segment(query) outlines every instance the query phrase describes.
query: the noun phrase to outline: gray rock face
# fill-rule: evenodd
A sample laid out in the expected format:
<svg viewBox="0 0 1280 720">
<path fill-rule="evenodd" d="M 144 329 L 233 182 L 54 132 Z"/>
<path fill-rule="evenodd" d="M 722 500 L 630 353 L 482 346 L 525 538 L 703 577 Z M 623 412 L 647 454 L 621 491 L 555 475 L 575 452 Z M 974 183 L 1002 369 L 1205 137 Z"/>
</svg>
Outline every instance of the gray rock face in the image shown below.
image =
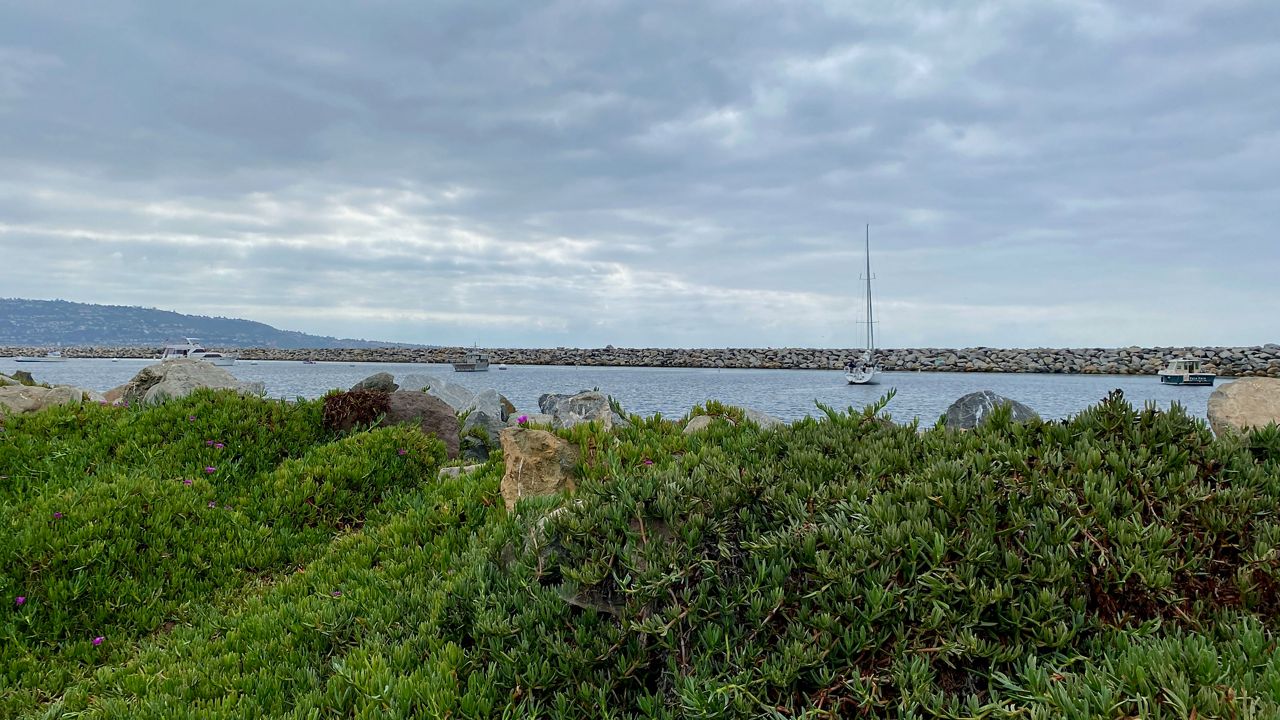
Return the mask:
<svg viewBox="0 0 1280 720">
<path fill-rule="evenodd" d="M 350 390 L 373 390 L 385 392 L 393 392 L 400 388 L 394 380 L 394 376 L 386 372 L 379 372 L 364 379 L 353 386 Z"/>
<path fill-rule="evenodd" d="M 965 395 L 953 402 L 946 412 L 945 425 L 952 428 L 971 429 L 977 427 L 988 417 L 995 408 L 1006 404 L 1012 407 L 1012 419 L 1018 423 L 1040 418 L 1033 409 L 1017 401 L 999 395 L 990 391 L 984 390 Z"/>
<path fill-rule="evenodd" d="M 493 389 L 486 389 L 475 395 L 473 399 L 464 409 L 471 411 L 473 415 L 478 412 L 501 421 L 506 421 L 507 414 L 502 402 L 503 398 Z"/>
<path fill-rule="evenodd" d="M 514 414 L 509 416 L 506 424 L 510 427 L 515 427 L 520 425 L 519 420 L 520 417 L 525 417 L 527 425 L 537 424 L 542 425 L 553 425 L 554 421 L 553 416 L 541 413 L 530 413 L 528 414 Z"/>
<path fill-rule="evenodd" d="M 154 364 L 143 368 L 127 383 L 108 392 L 106 396 L 113 399 L 117 397 L 127 403 L 159 403 L 169 399 L 185 397 L 198 388 L 226 389 L 234 390 L 243 394 L 261 395 L 266 391 L 262 382 L 242 382 L 225 370 L 206 362 L 192 359 L 179 359 Z"/>
<path fill-rule="evenodd" d="M 699 415 L 690 419 L 686 424 L 682 432 L 685 435 L 690 435 L 707 429 L 715 421 L 712 417 L 705 415 Z"/>
<path fill-rule="evenodd" d="M 470 407 L 476 397 L 475 393 L 463 386 L 448 381 L 437 376 L 424 374 L 411 374 L 401 380 L 401 390 L 421 391 L 425 389 L 426 393 L 442 400 L 454 409 L 455 413 L 459 413 Z"/>
<path fill-rule="evenodd" d="M 1220 436 L 1229 432 L 1264 427 L 1272 422 L 1280 423 L 1280 379 L 1252 377 L 1230 382 L 1215 388 L 1208 401 L 1207 415 L 1214 432 Z"/>
<path fill-rule="evenodd" d="M 85 398 L 85 391 L 71 386 L 61 386 L 49 388 L 39 386 L 7 385 L 0 388 L 0 418 L 19 413 L 36 412 L 55 405 L 78 404 Z"/>
<path fill-rule="evenodd" d="M 441 382 L 436 376 L 422 373 L 413 373 L 401 377 L 398 381 L 400 390 L 411 391 L 421 391 L 425 388 L 438 384 Z"/>
<path fill-rule="evenodd" d="M 408 423 L 417 425 L 423 433 L 436 435 L 444 443 L 449 459 L 458 458 L 460 449 L 459 424 L 454 410 L 441 400 L 425 393 L 400 390 L 388 394 L 389 407 L 380 424 L 385 425 Z"/>
<path fill-rule="evenodd" d="M 455 477 L 472 473 L 483 466 L 480 464 L 471 464 L 463 466 L 452 466 L 441 468 L 438 472 L 437 478 L 441 479 Z"/>
<path fill-rule="evenodd" d="M 599 421 L 606 430 L 616 426 L 625 426 L 628 421 L 612 411 L 607 396 L 597 391 L 585 391 L 574 395 L 554 394 L 544 394 L 539 399 L 539 406 L 543 414 L 552 416 L 552 426 L 558 429 L 566 428 L 586 422 Z"/>
<path fill-rule="evenodd" d="M 763 429 L 769 429 L 786 425 L 785 421 L 771 415 L 749 408 L 743 408 L 745 417 L 749 421 L 753 422 Z"/>
</svg>

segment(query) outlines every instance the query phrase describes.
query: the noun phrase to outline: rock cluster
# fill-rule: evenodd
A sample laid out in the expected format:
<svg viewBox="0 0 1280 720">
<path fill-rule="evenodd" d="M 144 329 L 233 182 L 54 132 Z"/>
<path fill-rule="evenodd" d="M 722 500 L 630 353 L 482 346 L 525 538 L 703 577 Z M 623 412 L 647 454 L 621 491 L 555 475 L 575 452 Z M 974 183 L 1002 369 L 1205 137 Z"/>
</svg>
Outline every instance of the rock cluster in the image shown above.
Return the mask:
<svg viewBox="0 0 1280 720">
<path fill-rule="evenodd" d="M 1018 349 L 979 347 L 952 349 L 926 348 L 883 349 L 876 352 L 881 369 L 891 371 L 917 371 L 1100 374 L 1154 374 L 1173 358 L 1192 356 L 1204 360 L 1206 369 L 1224 376 L 1257 376 L 1280 377 L 1280 344 L 1255 346 L 1221 347 L 1032 348 Z M 837 348 L 728 348 L 712 349 L 618 348 L 610 347 L 593 349 L 563 348 L 516 349 L 502 348 L 490 350 L 492 364 L 517 365 L 573 365 L 596 366 L 811 369 L 838 370 L 850 358 L 860 354 L 861 350 Z M 258 349 L 238 350 L 242 360 L 305 360 L 341 362 L 391 362 L 448 363 L 462 356 L 465 348 L 389 348 L 294 350 Z M 66 348 L 67 357 L 152 357 L 153 348 Z M 0 348 L 0 355 L 40 354 L 40 348 Z"/>
</svg>

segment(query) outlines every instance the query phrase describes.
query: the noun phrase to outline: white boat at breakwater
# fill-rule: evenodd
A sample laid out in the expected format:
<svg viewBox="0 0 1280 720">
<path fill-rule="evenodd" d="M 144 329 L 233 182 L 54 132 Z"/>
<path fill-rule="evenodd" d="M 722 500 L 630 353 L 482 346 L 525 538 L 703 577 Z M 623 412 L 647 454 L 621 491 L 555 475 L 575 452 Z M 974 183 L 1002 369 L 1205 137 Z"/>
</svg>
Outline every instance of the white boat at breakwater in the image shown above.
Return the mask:
<svg viewBox="0 0 1280 720">
<path fill-rule="evenodd" d="M 1202 369 L 1201 360 L 1194 358 L 1186 357 L 1171 360 L 1166 367 L 1158 372 L 1159 379 L 1162 384 L 1173 385 L 1198 386 L 1213 386 L 1217 374 Z"/>
<path fill-rule="evenodd" d="M 225 354 L 215 351 L 211 351 L 201 346 L 197 338 L 184 338 L 186 344 L 173 344 L 165 346 L 158 359 L 164 361 L 179 359 L 198 359 L 219 366 L 229 366 L 234 365 L 238 356 L 237 354 Z"/>
<path fill-rule="evenodd" d="M 456 372 L 486 372 L 489 368 L 489 356 L 487 352 L 481 351 L 477 347 L 467 351 L 463 359 L 452 363 L 453 367 Z"/>
<path fill-rule="evenodd" d="M 68 359 L 59 351 L 51 351 L 42 356 L 19 356 L 15 358 L 15 362 L 63 362 Z"/>
</svg>

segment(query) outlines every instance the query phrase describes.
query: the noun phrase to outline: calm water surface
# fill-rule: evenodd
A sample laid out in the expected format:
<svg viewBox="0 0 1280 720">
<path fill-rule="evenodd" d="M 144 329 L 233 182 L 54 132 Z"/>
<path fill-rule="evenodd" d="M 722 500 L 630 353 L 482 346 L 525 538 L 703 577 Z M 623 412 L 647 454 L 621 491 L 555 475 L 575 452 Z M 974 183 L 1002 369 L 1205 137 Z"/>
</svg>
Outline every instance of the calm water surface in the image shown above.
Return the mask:
<svg viewBox="0 0 1280 720">
<path fill-rule="evenodd" d="M 224 369 L 244 380 L 262 380 L 270 397 L 318 397 L 334 388 L 347 388 L 372 374 L 385 372 L 400 376 L 412 373 L 432 374 L 475 390 L 492 387 L 507 397 L 522 411 L 538 412 L 538 397 L 545 392 L 572 392 L 596 388 L 617 398 L 631 414 L 681 416 L 698 403 L 713 400 L 751 407 L 788 420 L 819 413 L 814 401 L 840 408 L 866 406 L 891 388 L 897 391 L 887 410 L 898 421 L 919 417 L 928 424 L 937 419 L 957 397 L 986 388 L 1029 405 L 1045 418 L 1064 418 L 1092 405 L 1113 389 L 1120 388 L 1135 406 L 1150 401 L 1163 408 L 1179 401 L 1191 414 L 1203 417 L 1212 388 L 1162 386 L 1155 377 L 1139 375 L 1042 375 L 1003 373 L 884 373 L 878 386 L 850 386 L 836 370 L 762 370 L 651 368 L 591 368 L 557 365 L 514 365 L 506 370 L 491 369 L 488 373 L 455 373 L 450 365 L 405 363 L 319 363 L 308 366 L 297 361 L 262 360 L 253 365 L 245 361 Z M 10 357 L 0 357 L 0 374 L 26 369 L 43 383 L 63 383 L 104 391 L 128 380 L 152 360 L 69 360 L 64 363 L 18 363 Z"/>
<path fill-rule="evenodd" d="M 263 382 L 270 397 L 315 398 L 334 388 L 346 389 L 371 374 L 384 371 L 400 377 L 412 373 L 432 374 L 475 390 L 494 387 L 524 412 L 537 412 L 537 398 L 544 393 L 571 393 L 596 387 L 618 399 L 628 412 L 678 417 L 708 399 L 755 408 L 788 420 L 819 413 L 814 401 L 840 408 L 867 406 L 891 388 L 898 391 L 886 410 L 900 422 L 916 417 L 927 423 L 935 421 L 957 397 L 984 388 L 1028 404 L 1046 418 L 1063 418 L 1096 403 L 1113 389 L 1121 389 L 1134 405 L 1153 402 L 1163 409 L 1178 401 L 1192 414 L 1204 418 L 1211 388 L 1163 386 L 1152 376 L 1064 375 L 981 373 L 884 373 L 878 386 L 848 386 L 839 371 L 719 369 L 624 368 L 565 366 L 512 366 L 507 370 L 492 369 L 486 373 L 454 373 L 450 365 L 405 363 L 319 363 L 310 365 L 295 361 L 242 361 L 226 369 L 242 380 Z M 0 374 L 26 369 L 40 382 L 75 385 L 101 391 L 123 384 L 152 360 L 72 359 L 62 363 L 17 363 L 11 358 L 0 358 Z"/>
</svg>

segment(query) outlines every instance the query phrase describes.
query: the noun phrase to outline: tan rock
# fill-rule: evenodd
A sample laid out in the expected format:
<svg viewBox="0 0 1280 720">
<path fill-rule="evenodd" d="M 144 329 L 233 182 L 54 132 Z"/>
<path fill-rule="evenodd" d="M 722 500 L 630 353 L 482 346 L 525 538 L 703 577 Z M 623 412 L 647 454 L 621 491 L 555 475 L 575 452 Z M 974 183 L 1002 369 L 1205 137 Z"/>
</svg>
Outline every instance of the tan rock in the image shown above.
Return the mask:
<svg viewBox="0 0 1280 720">
<path fill-rule="evenodd" d="M 67 386 L 50 387 L 17 385 L 0 387 L 0 416 L 20 413 L 35 412 L 55 405 L 76 404 L 80 403 L 84 397 L 84 391 L 78 388 Z"/>
<path fill-rule="evenodd" d="M 500 440 L 503 450 L 505 469 L 501 484 L 501 491 L 507 508 L 512 510 L 521 498 L 551 494 L 565 490 L 571 492 L 577 487 L 572 472 L 580 454 L 577 447 L 549 432 L 515 427 L 504 429 L 500 434 Z"/>
<path fill-rule="evenodd" d="M 1250 377 L 1227 383 L 1216 388 L 1208 400 L 1208 418 L 1215 434 L 1222 435 L 1233 430 L 1242 430 L 1253 427 L 1263 427 L 1273 422 L 1280 423 L 1280 379 L 1274 378 Z"/>
</svg>

